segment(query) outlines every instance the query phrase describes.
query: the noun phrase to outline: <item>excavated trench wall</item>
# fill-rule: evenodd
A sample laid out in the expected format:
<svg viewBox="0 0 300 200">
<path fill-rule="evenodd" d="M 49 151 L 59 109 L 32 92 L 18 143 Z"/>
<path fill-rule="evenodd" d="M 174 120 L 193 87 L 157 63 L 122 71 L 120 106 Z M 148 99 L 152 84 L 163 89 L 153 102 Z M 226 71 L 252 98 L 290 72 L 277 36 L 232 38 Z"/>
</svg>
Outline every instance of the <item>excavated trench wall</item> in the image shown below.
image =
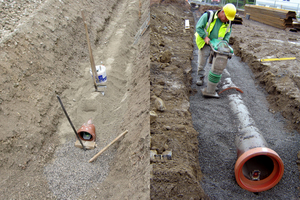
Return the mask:
<svg viewBox="0 0 300 200">
<path fill-rule="evenodd" d="M 196 197 L 200 199 L 205 196 L 200 185 L 201 173 L 198 161 L 198 150 L 197 133 L 194 129 L 192 123 L 191 115 L 189 111 L 189 101 L 191 78 L 190 74 L 191 70 L 191 60 L 193 53 L 193 28 L 185 30 L 184 23 L 186 18 L 190 20 L 190 24 L 194 24 L 193 16 L 189 9 L 184 2 L 183 3 L 158 5 L 152 5 L 150 9 L 151 11 L 150 58 L 151 62 L 150 75 L 150 92 L 151 97 L 150 102 L 150 109 L 158 114 L 156 119 L 151 121 L 150 127 L 151 133 L 151 150 L 157 153 L 151 160 L 151 164 L 153 169 L 151 173 L 150 191 L 151 199 L 180 198 L 188 199 Z M 167 152 L 171 152 L 171 160 L 164 156 Z"/>
</svg>

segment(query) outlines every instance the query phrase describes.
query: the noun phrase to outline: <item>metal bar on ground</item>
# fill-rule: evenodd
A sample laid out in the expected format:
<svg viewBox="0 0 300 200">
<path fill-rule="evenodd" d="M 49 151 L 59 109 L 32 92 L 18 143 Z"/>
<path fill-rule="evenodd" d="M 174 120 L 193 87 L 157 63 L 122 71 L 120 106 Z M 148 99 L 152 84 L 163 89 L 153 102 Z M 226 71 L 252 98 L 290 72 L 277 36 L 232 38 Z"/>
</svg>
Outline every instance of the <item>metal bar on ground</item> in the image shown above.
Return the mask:
<svg viewBox="0 0 300 200">
<path fill-rule="evenodd" d="M 65 109 L 61 100 L 59 96 L 57 95 L 58 100 L 67 118 L 70 124 L 73 129 L 73 131 L 74 131 L 77 138 L 80 142 L 80 143 L 85 151 L 86 149 L 77 133 L 77 132 L 74 127 Z"/>
</svg>

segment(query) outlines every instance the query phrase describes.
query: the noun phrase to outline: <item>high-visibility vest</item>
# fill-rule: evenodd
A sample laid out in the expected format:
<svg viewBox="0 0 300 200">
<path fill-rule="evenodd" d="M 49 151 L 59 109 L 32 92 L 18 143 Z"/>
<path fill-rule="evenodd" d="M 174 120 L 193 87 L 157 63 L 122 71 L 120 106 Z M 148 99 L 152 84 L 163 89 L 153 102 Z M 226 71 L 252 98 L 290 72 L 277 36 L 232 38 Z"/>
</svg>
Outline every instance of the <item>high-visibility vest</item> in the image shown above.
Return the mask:
<svg viewBox="0 0 300 200">
<path fill-rule="evenodd" d="M 213 29 L 214 26 L 218 17 L 217 15 L 217 11 L 214 15 L 213 11 L 206 11 L 211 13 L 209 13 L 209 18 L 207 23 L 204 29 L 204 30 L 206 33 L 206 34 L 208 38 L 210 34 Z M 230 31 L 231 23 L 231 21 L 228 22 L 230 23 L 223 23 L 220 28 L 218 34 L 218 39 L 223 40 L 224 36 L 225 38 L 226 33 Z M 203 38 L 199 36 L 200 35 L 196 32 L 195 34 L 196 38 L 196 43 L 199 49 L 201 49 L 205 44 L 205 42 Z M 212 20 L 213 17 L 213 22 Z"/>
</svg>

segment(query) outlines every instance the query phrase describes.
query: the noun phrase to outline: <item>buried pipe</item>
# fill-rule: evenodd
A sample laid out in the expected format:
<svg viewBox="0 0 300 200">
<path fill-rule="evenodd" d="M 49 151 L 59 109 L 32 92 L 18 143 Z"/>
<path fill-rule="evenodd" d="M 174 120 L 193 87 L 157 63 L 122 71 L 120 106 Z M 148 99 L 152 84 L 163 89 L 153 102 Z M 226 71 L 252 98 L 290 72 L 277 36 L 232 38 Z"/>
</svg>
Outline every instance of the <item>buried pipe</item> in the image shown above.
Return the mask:
<svg viewBox="0 0 300 200">
<path fill-rule="evenodd" d="M 261 192 L 270 189 L 276 185 L 281 179 L 283 175 L 284 171 L 284 165 L 281 159 L 277 153 L 273 150 L 269 148 L 267 143 L 260 132 L 255 126 L 255 122 L 251 117 L 246 106 L 244 104 L 242 98 L 240 94 L 232 94 L 228 95 L 229 101 L 230 106 L 234 113 L 237 117 L 239 121 L 239 131 L 235 139 L 235 143 L 237 150 L 237 159 L 234 170 L 236 180 L 240 187 L 246 190 L 253 192 Z M 235 87 L 230 78 L 226 78 L 225 81 L 224 89 L 232 87 Z M 228 73 L 226 69 L 226 73 Z"/>
<path fill-rule="evenodd" d="M 267 143 L 262 136 L 255 127 L 249 127 L 240 131 L 236 138 L 235 142 L 237 149 L 237 156 L 238 158 L 235 165 L 235 176 L 236 180 L 240 187 L 249 191 L 254 192 L 261 192 L 270 189 L 276 185 L 281 179 L 283 175 L 284 171 L 284 166 L 282 161 L 278 154 L 273 150 L 267 147 Z"/>
</svg>

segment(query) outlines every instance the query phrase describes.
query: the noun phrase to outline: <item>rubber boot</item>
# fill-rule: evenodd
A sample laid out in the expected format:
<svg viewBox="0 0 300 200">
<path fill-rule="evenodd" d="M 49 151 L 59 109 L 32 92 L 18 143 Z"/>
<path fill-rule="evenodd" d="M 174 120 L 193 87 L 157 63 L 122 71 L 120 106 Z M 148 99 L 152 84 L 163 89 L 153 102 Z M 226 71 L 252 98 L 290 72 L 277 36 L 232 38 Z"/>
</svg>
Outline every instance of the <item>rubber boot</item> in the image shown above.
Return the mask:
<svg viewBox="0 0 300 200">
<path fill-rule="evenodd" d="M 197 86 L 202 86 L 203 84 L 203 79 L 205 75 L 205 71 L 203 67 L 202 66 L 198 66 L 197 68 L 197 72 L 199 79 L 196 83 Z"/>
<path fill-rule="evenodd" d="M 197 70 L 197 74 L 201 77 L 200 78 L 204 76 L 205 71 L 203 67 L 202 66 L 198 66 Z"/>
</svg>

